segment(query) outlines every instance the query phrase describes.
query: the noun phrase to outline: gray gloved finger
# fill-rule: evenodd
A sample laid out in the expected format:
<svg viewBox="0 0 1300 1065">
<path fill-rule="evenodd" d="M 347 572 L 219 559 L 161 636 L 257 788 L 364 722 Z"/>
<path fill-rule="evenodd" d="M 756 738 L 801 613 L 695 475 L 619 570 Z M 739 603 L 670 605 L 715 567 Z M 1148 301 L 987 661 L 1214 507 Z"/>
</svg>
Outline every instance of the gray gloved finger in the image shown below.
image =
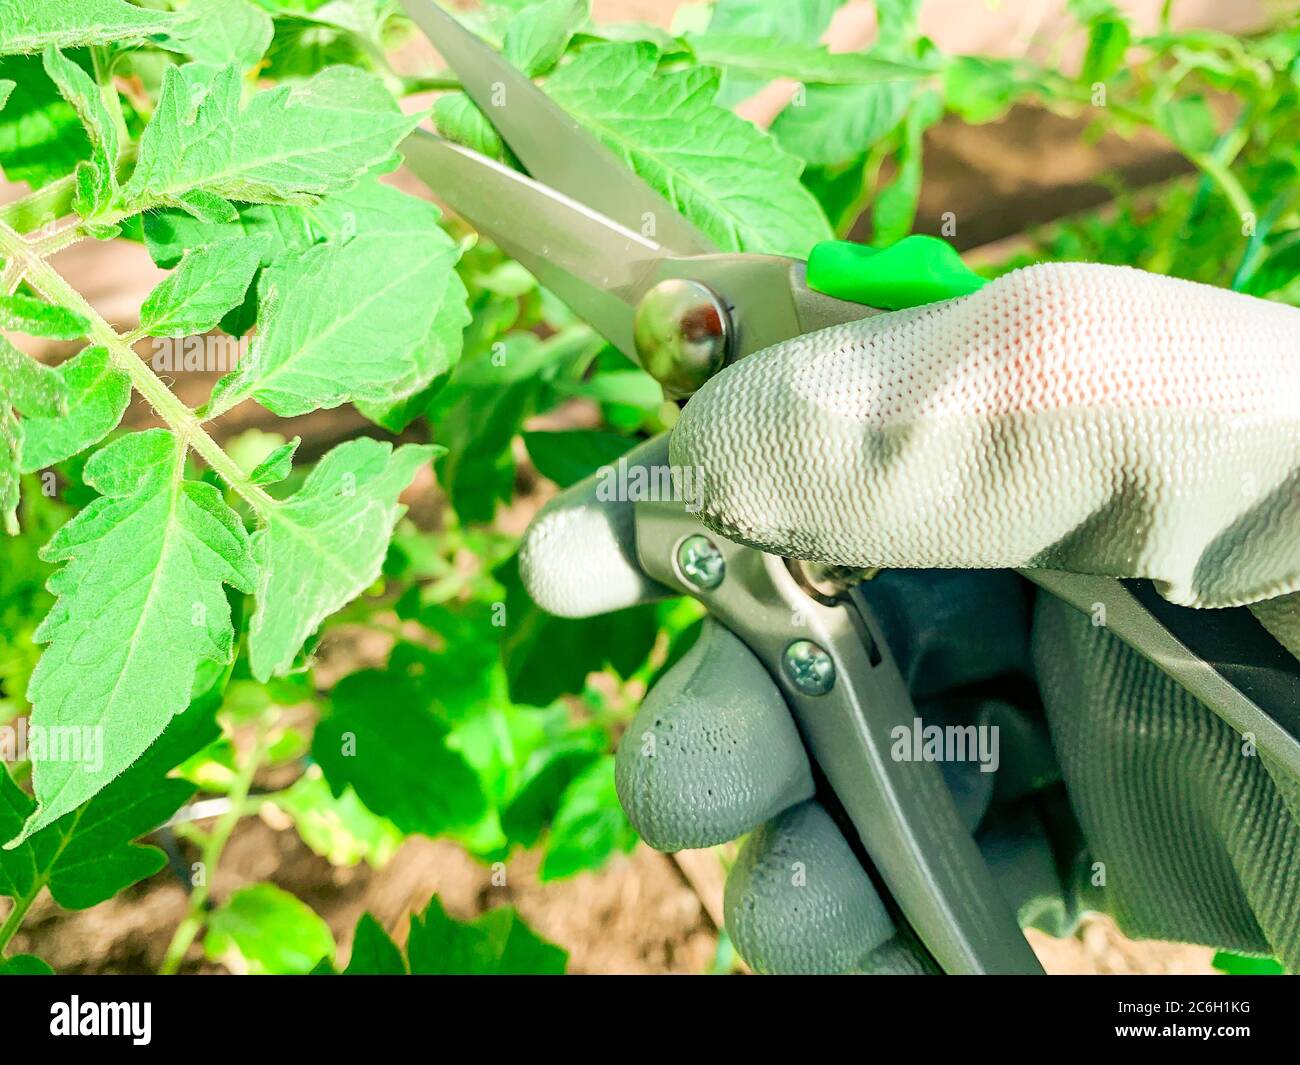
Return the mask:
<svg viewBox="0 0 1300 1065">
<path fill-rule="evenodd" d="M 892 919 L 875 888 L 832 819 L 819 804 L 811 800 L 786 811 L 748 836 L 729 876 L 725 896 L 726 927 L 739 952 L 756 972 L 774 974 L 830 974 L 852 972 L 926 973 L 935 971 L 931 962 L 901 942 Z"/>
<path fill-rule="evenodd" d="M 871 607 L 882 628 L 885 639 L 914 699 L 1012 674 L 1031 675 L 1028 635 L 1033 588 L 1024 578 L 1007 570 L 885 570 L 859 586 L 859 592 Z"/>
<path fill-rule="evenodd" d="M 933 974 L 939 969 L 910 933 L 899 933 L 872 882 L 838 828 L 819 803 L 810 800 L 785 812 L 747 838 L 728 879 L 725 901 L 727 929 L 743 958 L 762 973 L 802 973 Z M 996 816 L 976 838 L 1002 893 L 1017 914 L 1022 927 L 1033 925 L 1057 936 L 1068 934 L 1079 916 L 1073 900 L 1063 898 L 1056 860 L 1043 823 L 1034 807 L 1021 806 Z"/>
<path fill-rule="evenodd" d="M 618 486 L 632 484 L 638 470 L 666 470 L 668 439 L 666 434 L 638 446 L 625 456 L 627 474 L 621 478 L 605 470 L 571 487 L 550 500 L 533 519 L 520 545 L 519 560 L 521 577 L 531 597 L 543 609 L 560 617 L 587 617 L 621 609 L 670 595 L 670 591 L 651 579 L 640 568 L 635 549 L 634 504 Z"/>
<path fill-rule="evenodd" d="M 1292 971 L 1300 968 L 1300 786 L 1284 774 L 1275 774 L 1248 734 L 1242 736 L 1147 659 L 1089 617 L 1045 593 L 1037 599 L 1033 645 L 1046 713 L 1072 805 L 1088 847 L 1074 870 L 1077 888 L 1091 908 L 1107 911 L 1129 937 L 1191 941 L 1245 953 L 1271 953 Z"/>
<path fill-rule="evenodd" d="M 734 839 L 792 805 L 812 796 L 813 783 L 805 751 L 785 702 L 761 664 L 736 636 L 713 620 L 706 620 L 696 644 L 656 683 L 620 742 L 616 758 L 616 784 L 619 798 L 631 822 L 650 845 L 662 850 L 704 847 Z"/>
</svg>

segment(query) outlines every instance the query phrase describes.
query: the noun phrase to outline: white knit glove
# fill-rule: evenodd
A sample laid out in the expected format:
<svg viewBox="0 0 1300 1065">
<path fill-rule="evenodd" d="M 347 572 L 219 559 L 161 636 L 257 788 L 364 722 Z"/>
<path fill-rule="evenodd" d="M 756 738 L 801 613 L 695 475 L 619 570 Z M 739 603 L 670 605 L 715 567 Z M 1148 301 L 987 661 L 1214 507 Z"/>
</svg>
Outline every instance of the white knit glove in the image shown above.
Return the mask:
<svg viewBox="0 0 1300 1065">
<path fill-rule="evenodd" d="M 877 316 L 774 346 L 713 378 L 689 403 L 673 435 L 670 458 L 703 474 L 704 522 L 728 536 L 783 555 L 856 566 L 996 568 L 1042 567 L 1155 580 L 1169 600 L 1188 606 L 1219 607 L 1267 600 L 1300 589 L 1300 310 L 1214 288 L 1125 268 L 1086 264 L 1047 264 L 1019 270 L 962 299 Z"/>
<path fill-rule="evenodd" d="M 964 298 L 878 316 L 774 346 L 725 369 L 690 400 L 671 438 L 671 462 L 693 468 L 702 490 L 701 520 L 724 535 L 781 555 L 885 570 L 1044 568 L 1152 579 L 1171 601 L 1204 608 L 1248 604 L 1283 643 L 1300 655 L 1300 470 L 1300 310 L 1116 266 L 1053 263 L 1017 271 Z M 1280 778 L 1261 758 L 1242 758 L 1239 737 L 1155 667 L 1088 620 L 1044 595 L 1034 611 L 1033 662 L 1052 740 L 1087 847 L 1056 858 L 1084 871 L 1062 885 L 1068 908 L 1106 908 L 1130 934 L 1272 952 L 1300 966 L 1300 783 Z M 741 951 L 760 969 L 895 968 L 910 954 L 882 922 L 868 880 L 849 876 L 850 852 L 814 801 L 792 728 L 782 731 L 779 693 L 739 643 L 715 637 L 652 691 L 643 711 L 701 740 L 675 763 L 620 751 L 620 793 L 635 824 L 658 847 L 699 846 L 754 829 L 728 889 L 728 920 Z M 538 515 L 520 554 L 524 577 L 539 604 L 557 614 L 584 617 L 661 593 L 637 569 L 629 507 L 599 502 L 589 483 L 567 491 Z M 989 644 L 984 657 L 1015 660 L 1014 626 L 1029 626 L 1023 605 L 1001 610 L 976 593 L 928 635 L 923 611 L 903 620 L 900 634 L 941 646 L 946 632 Z M 979 648 L 941 681 L 912 675 L 914 697 L 936 697 L 940 714 L 969 703 L 961 684 L 987 684 Z M 1042 833 L 1031 872 L 1016 871 L 1009 889 L 1026 922 L 1041 912 Z M 801 846 L 821 855 L 826 878 L 803 895 L 786 887 L 788 856 Z M 902 584 L 901 610 L 924 602 L 926 584 Z M 1103 886 L 1088 881 L 1087 870 L 1100 863 L 1111 874 Z M 724 786 L 693 787 L 702 776 Z"/>
</svg>

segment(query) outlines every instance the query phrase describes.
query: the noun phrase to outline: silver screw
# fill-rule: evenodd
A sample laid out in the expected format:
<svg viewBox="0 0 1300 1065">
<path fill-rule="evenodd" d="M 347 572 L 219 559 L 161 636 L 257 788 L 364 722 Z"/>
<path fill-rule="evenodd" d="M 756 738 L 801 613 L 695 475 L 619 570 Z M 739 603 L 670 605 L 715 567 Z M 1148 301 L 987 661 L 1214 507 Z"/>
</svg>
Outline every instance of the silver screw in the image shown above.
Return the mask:
<svg viewBox="0 0 1300 1065">
<path fill-rule="evenodd" d="M 787 677 L 797 690 L 810 696 L 820 696 L 830 691 L 835 681 L 835 666 L 829 654 L 817 644 L 808 640 L 797 640 L 787 645 L 783 657 L 783 666 Z"/>
<path fill-rule="evenodd" d="M 725 560 L 716 546 L 707 536 L 696 534 L 687 537 L 679 544 L 676 555 L 679 571 L 686 580 L 700 590 L 712 590 L 720 584 L 725 574 Z"/>
</svg>

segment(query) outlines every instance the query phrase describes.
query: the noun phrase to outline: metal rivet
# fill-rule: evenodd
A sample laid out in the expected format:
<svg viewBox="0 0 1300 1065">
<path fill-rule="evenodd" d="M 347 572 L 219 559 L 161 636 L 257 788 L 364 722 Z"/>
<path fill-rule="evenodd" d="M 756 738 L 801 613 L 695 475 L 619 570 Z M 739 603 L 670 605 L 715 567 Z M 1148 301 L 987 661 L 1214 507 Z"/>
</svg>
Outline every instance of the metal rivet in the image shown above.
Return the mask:
<svg viewBox="0 0 1300 1065">
<path fill-rule="evenodd" d="M 721 552 L 707 536 L 697 534 L 686 537 L 679 545 L 676 554 L 678 569 L 685 580 L 700 590 L 711 590 L 720 584 L 725 574 L 725 561 Z"/>
<path fill-rule="evenodd" d="M 658 283 L 641 299 L 634 317 L 634 342 L 643 366 L 650 375 L 660 382 L 670 397 L 690 396 L 723 366 L 731 332 L 729 311 L 723 300 L 707 286 L 693 280 L 671 279 Z"/>
<path fill-rule="evenodd" d="M 829 654 L 817 644 L 808 640 L 797 640 L 787 645 L 783 657 L 783 668 L 788 679 L 798 691 L 811 696 L 820 696 L 830 691 L 835 681 L 835 666 Z"/>
</svg>

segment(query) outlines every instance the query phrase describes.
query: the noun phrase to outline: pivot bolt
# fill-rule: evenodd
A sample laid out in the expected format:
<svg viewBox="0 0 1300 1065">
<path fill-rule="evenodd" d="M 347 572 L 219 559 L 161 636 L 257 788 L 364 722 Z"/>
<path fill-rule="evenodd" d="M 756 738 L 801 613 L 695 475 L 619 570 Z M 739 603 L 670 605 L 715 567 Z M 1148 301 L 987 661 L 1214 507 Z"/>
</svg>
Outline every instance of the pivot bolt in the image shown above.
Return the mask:
<svg viewBox="0 0 1300 1065">
<path fill-rule="evenodd" d="M 729 311 L 723 300 L 707 286 L 692 280 L 670 279 L 653 286 L 640 301 L 634 319 L 634 342 L 644 368 L 673 398 L 691 395 L 722 367 L 725 361 L 731 327 Z"/>
<path fill-rule="evenodd" d="M 725 562 L 722 553 L 707 536 L 696 534 L 687 537 L 680 542 L 676 554 L 678 569 L 684 579 L 700 590 L 712 590 L 720 584 L 725 574 Z"/>
<path fill-rule="evenodd" d="M 797 640 L 787 645 L 783 657 L 783 668 L 788 679 L 798 691 L 811 696 L 824 695 L 832 689 L 835 681 L 835 666 L 829 654 L 817 644 L 808 640 Z"/>
</svg>

